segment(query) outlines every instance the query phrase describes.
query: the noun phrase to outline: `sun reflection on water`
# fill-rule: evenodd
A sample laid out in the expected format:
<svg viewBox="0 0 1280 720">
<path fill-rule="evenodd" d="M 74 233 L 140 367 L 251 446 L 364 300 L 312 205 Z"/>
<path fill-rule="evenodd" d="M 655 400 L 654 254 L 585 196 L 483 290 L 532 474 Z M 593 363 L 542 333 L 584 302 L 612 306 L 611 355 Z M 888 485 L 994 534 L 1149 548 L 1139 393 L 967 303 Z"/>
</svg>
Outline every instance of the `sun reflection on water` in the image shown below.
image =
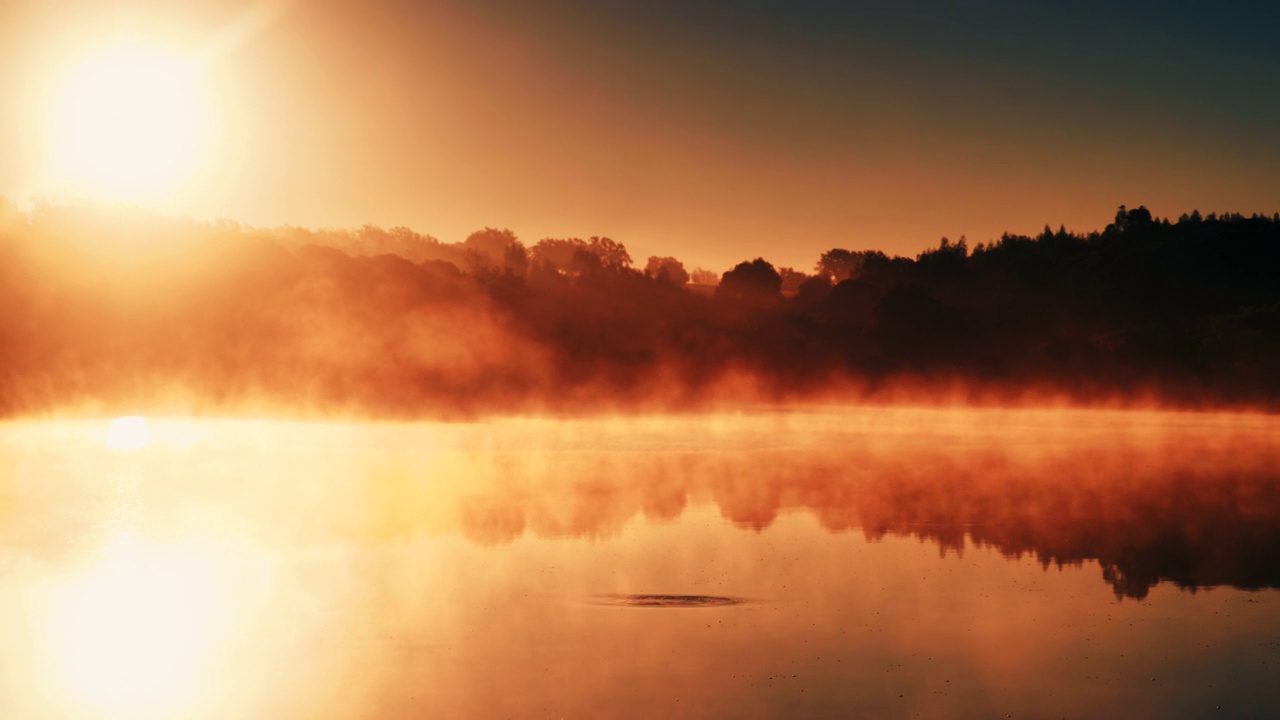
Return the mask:
<svg viewBox="0 0 1280 720">
<path fill-rule="evenodd" d="M 136 450 L 146 448 L 150 443 L 150 436 L 147 426 L 147 418 L 139 416 L 124 416 L 113 419 L 110 423 L 107 431 L 106 440 L 107 445 L 113 449 L 120 450 Z"/>
<path fill-rule="evenodd" d="M 172 717 L 192 707 L 218 637 L 219 589 L 214 566 L 207 558 L 177 548 L 157 549 L 124 547 L 59 587 L 48 607 L 50 650 L 59 696 L 77 708 L 77 716 Z"/>
</svg>

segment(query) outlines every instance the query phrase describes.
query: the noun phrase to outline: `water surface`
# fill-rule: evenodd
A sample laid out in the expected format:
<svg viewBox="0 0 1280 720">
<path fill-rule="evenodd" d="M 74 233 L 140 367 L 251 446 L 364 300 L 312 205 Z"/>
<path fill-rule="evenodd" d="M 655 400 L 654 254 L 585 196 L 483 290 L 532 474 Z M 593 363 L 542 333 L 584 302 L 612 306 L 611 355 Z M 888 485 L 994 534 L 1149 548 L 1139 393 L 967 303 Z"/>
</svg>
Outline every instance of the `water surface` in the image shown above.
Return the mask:
<svg viewBox="0 0 1280 720">
<path fill-rule="evenodd" d="M 510 419 L 468 424 L 362 424 L 229 420 L 88 420 L 11 424 L 0 431 L 0 713 L 5 718 L 836 717 L 1275 717 L 1280 701 L 1280 421 L 1269 416 L 1149 412 L 842 408 L 784 408 L 738 414 L 571 420 Z"/>
</svg>

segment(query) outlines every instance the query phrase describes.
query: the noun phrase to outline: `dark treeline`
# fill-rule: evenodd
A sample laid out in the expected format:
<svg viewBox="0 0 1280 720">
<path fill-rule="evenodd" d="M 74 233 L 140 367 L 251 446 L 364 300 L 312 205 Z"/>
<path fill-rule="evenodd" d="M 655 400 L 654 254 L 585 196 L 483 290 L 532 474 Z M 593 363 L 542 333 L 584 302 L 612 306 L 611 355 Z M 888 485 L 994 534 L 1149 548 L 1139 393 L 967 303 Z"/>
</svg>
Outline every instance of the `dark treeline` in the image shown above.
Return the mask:
<svg viewBox="0 0 1280 720">
<path fill-rule="evenodd" d="M 622 244 L 606 237 L 545 239 L 527 246 L 508 230 L 483 229 L 461 243 L 444 243 L 405 229 L 316 232 L 296 229 L 250 230 L 231 223 L 203 224 L 73 206 L 45 206 L 26 214 L 0 206 L 0 405 L 8 415 L 74 406 L 179 405 L 199 410 L 248 405 L 383 415 L 453 414 L 511 410 L 628 407 L 682 408 L 722 399 L 755 400 L 908 392 L 1002 398 L 1049 395 L 1083 401 L 1154 398 L 1175 404 L 1277 405 L 1280 385 L 1280 217 L 1188 214 L 1174 222 L 1124 207 L 1104 230 L 1083 235 L 1048 229 L 1036 237 L 1008 235 L 985 245 L 946 241 L 913 259 L 833 247 L 806 271 L 775 267 L 762 258 L 743 262 L 719 277 L 666 256 L 637 263 Z"/>
</svg>

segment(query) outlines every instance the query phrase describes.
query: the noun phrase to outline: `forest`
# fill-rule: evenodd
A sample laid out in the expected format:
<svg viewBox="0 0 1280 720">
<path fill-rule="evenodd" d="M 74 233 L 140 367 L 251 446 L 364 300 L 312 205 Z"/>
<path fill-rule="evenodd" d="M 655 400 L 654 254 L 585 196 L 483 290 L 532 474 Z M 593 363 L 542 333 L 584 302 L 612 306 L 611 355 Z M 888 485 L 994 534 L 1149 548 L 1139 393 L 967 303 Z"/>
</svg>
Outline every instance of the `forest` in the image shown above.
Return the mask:
<svg viewBox="0 0 1280 720">
<path fill-rule="evenodd" d="M 821 254 L 810 269 L 781 268 L 755 257 L 717 274 L 665 255 L 635 261 L 624 244 L 607 237 L 549 238 L 526 244 L 508 229 L 481 229 L 459 243 L 446 243 L 404 228 L 316 231 L 291 227 L 258 230 L 229 222 L 203 223 L 129 210 L 76 205 L 41 205 L 23 213 L 7 202 L 0 204 L 0 412 L 9 417 L 64 412 L 171 412 L 408 417 L 461 417 L 508 412 L 692 411 L 713 406 L 790 402 L 1054 403 L 1275 409 L 1280 403 L 1280 216 L 1189 213 L 1173 221 L 1121 206 L 1105 229 L 1084 234 L 1049 227 L 1037 236 L 1009 235 L 975 245 L 946 239 L 914 258 L 888 256 L 870 239 L 852 239 Z"/>
</svg>

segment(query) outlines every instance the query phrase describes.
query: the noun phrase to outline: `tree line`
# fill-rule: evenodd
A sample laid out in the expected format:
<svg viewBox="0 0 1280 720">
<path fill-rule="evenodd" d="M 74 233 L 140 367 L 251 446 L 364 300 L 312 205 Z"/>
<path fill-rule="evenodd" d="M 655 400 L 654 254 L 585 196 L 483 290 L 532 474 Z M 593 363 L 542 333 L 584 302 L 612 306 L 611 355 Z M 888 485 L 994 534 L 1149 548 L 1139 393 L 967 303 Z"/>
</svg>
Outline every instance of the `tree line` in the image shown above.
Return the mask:
<svg viewBox="0 0 1280 720">
<path fill-rule="evenodd" d="M 776 267 L 763 258 L 749 259 L 718 275 L 660 255 L 638 264 L 623 244 L 608 237 L 547 238 L 527 246 L 510 230 L 485 228 L 460 243 L 445 243 L 403 228 L 321 232 L 296 228 L 254 229 L 227 222 L 208 224 L 78 206 L 42 206 L 26 214 L 0 206 L 0 408 L 10 415 L 67 407 L 180 406 L 201 411 L 248 406 L 298 411 L 410 416 L 534 410 L 681 409 L 722 402 L 822 399 L 993 399 L 1062 398 L 1082 402 L 1152 399 L 1179 405 L 1223 404 L 1275 407 L 1280 389 L 1280 216 L 1189 213 L 1173 221 L 1122 206 L 1105 229 L 1084 234 L 1048 228 L 1037 236 L 1009 235 L 975 246 L 947 240 L 911 259 L 868 249 L 831 248 L 805 270 Z"/>
</svg>

